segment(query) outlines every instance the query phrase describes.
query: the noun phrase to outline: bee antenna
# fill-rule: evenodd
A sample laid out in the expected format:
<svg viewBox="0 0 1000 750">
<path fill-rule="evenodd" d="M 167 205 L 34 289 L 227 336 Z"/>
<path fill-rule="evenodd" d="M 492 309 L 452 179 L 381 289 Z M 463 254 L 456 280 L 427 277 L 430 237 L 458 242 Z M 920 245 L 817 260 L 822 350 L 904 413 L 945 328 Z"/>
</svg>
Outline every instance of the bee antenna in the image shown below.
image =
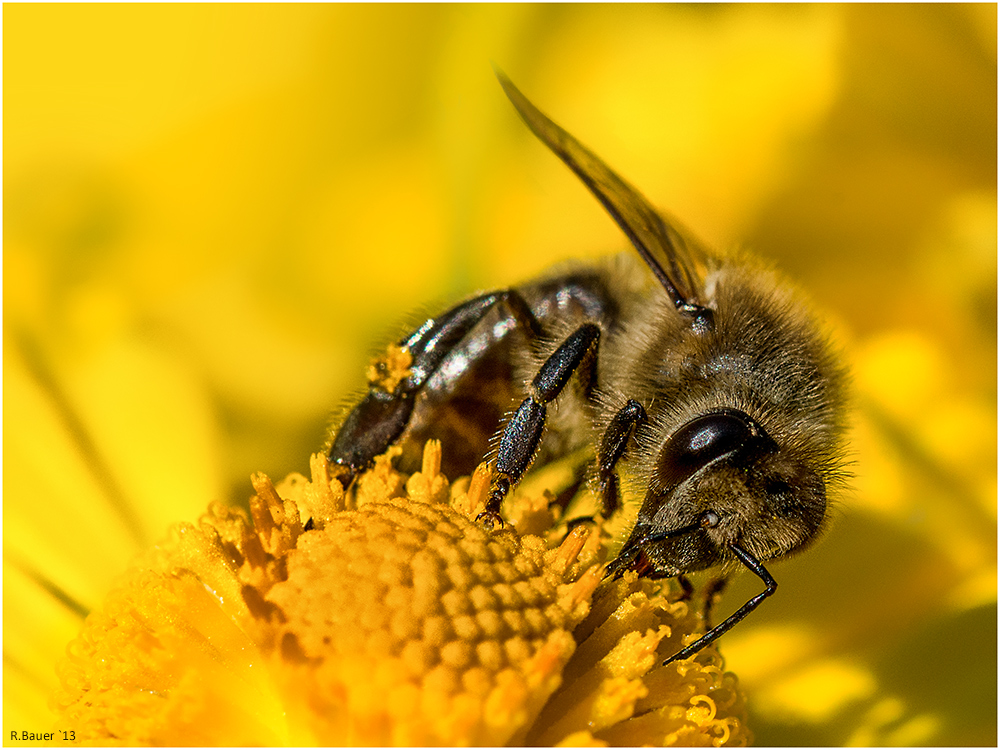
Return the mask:
<svg viewBox="0 0 1000 750">
<path fill-rule="evenodd" d="M 710 630 L 695 642 L 682 649 L 664 662 L 664 666 L 672 662 L 687 658 L 711 643 L 727 632 L 761 604 L 764 600 L 775 592 L 777 588 L 777 583 L 760 561 L 737 544 L 729 544 L 728 547 L 741 562 L 764 582 L 765 590 L 753 597 L 720 624 Z"/>
</svg>

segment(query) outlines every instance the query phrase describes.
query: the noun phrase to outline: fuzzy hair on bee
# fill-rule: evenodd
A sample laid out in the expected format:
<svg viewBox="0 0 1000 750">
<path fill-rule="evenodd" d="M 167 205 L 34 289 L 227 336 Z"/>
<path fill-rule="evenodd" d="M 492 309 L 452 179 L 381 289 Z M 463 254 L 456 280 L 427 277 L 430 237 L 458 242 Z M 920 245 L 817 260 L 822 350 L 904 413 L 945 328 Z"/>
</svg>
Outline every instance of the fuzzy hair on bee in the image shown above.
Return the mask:
<svg viewBox="0 0 1000 750">
<path fill-rule="evenodd" d="M 346 487 L 392 444 L 402 448 L 401 469 L 416 468 L 424 441 L 437 437 L 448 447 L 441 471 L 453 477 L 469 474 L 486 457 L 493 473 L 489 497 L 479 520 L 490 528 L 502 523 L 501 504 L 534 462 L 580 453 L 590 456 L 588 477 L 606 518 L 620 511 L 624 494 L 641 499 L 634 526 L 606 574 L 617 577 L 629 571 L 652 578 L 676 577 L 710 568 L 749 568 L 766 587 L 718 625 L 667 661 L 687 658 L 732 628 L 778 588 L 763 563 L 804 549 L 826 525 L 829 488 L 841 482 L 847 375 L 823 330 L 801 295 L 765 264 L 744 253 L 720 254 L 703 247 L 562 128 L 543 114 L 498 70 L 499 83 L 530 130 L 577 175 L 626 235 L 634 249 L 593 263 L 567 262 L 532 282 L 477 295 L 430 319 L 397 343 L 412 359 L 405 378 L 373 381 L 367 394 L 333 433 L 326 454 Z"/>
</svg>

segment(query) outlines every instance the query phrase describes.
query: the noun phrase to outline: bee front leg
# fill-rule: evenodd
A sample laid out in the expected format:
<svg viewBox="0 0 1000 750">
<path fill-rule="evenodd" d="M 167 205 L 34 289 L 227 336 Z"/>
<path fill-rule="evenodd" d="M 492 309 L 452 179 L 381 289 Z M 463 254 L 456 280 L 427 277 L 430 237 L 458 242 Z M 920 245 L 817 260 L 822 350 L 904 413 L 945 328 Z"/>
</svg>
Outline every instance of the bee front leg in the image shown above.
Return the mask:
<svg viewBox="0 0 1000 750">
<path fill-rule="evenodd" d="M 647 418 L 646 412 L 639 402 L 629 399 L 625 406 L 619 410 L 604 433 L 597 458 L 598 485 L 605 518 L 609 516 L 620 506 L 619 480 L 615 468 L 618 462 L 625 454 L 628 446 L 638 426 L 646 422 Z"/>
<path fill-rule="evenodd" d="M 417 395 L 451 352 L 494 307 L 501 305 L 525 332 L 530 342 L 537 341 L 541 333 L 540 325 L 524 299 L 515 290 L 502 290 L 471 299 L 430 320 L 398 343 L 412 356 L 409 374 L 390 391 L 381 384 L 373 384 L 365 398 L 352 410 L 331 441 L 327 456 L 330 463 L 340 467 L 339 479 L 346 490 L 358 474 L 370 466 L 375 457 L 385 452 L 404 432 L 412 415 Z"/>
<path fill-rule="evenodd" d="M 546 405 L 557 397 L 573 374 L 578 371 L 584 379 L 586 391 L 592 386 L 600 329 L 597 325 L 588 323 L 583 325 L 567 338 L 544 363 L 530 384 L 529 393 L 501 433 L 496 459 L 494 476 L 485 510 L 476 519 L 491 527 L 503 522 L 498 513 L 504 498 L 520 480 L 533 461 L 541 439 L 546 417 Z"/>
</svg>

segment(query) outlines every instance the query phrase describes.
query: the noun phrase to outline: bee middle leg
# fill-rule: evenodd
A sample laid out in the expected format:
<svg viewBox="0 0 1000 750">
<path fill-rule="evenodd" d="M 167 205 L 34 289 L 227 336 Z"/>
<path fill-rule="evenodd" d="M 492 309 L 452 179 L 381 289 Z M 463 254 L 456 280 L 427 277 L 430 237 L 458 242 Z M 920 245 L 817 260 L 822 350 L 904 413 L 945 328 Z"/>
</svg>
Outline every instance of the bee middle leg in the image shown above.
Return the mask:
<svg viewBox="0 0 1000 750">
<path fill-rule="evenodd" d="M 625 455 L 638 427 L 647 421 L 647 415 L 641 404 L 630 398 L 625 405 L 618 411 L 605 431 L 597 455 L 596 465 L 597 491 L 602 503 L 602 516 L 608 519 L 621 505 L 619 481 L 616 469 L 617 464 Z M 597 518 L 592 516 L 574 519 L 573 523 L 592 522 Z M 579 482 L 573 489 L 574 493 L 579 487 Z"/>
<path fill-rule="evenodd" d="M 485 509 L 476 519 L 491 527 L 502 521 L 498 512 L 505 497 L 520 480 L 533 461 L 541 439 L 546 417 L 546 406 L 560 394 L 572 375 L 578 372 L 584 381 L 584 390 L 589 391 L 593 384 L 600 328 L 591 322 L 581 326 L 565 340 L 543 364 L 529 386 L 529 393 L 502 431 L 497 452 L 494 477 Z"/>
</svg>

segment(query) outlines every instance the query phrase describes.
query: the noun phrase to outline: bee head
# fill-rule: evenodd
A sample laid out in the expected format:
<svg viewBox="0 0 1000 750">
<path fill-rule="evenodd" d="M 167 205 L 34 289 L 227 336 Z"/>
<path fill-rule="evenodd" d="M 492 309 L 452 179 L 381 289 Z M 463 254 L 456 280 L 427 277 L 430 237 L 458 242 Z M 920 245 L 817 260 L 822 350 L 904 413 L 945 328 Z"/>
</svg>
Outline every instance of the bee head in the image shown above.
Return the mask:
<svg viewBox="0 0 1000 750">
<path fill-rule="evenodd" d="M 730 545 L 738 545 L 759 560 L 776 558 L 801 548 L 817 535 L 825 517 L 826 497 L 824 482 L 818 473 L 775 442 L 756 421 L 737 409 L 723 409 L 698 416 L 673 432 L 661 448 L 636 525 L 610 571 L 619 574 L 629 568 L 651 578 L 668 577 L 733 561 Z"/>
</svg>

